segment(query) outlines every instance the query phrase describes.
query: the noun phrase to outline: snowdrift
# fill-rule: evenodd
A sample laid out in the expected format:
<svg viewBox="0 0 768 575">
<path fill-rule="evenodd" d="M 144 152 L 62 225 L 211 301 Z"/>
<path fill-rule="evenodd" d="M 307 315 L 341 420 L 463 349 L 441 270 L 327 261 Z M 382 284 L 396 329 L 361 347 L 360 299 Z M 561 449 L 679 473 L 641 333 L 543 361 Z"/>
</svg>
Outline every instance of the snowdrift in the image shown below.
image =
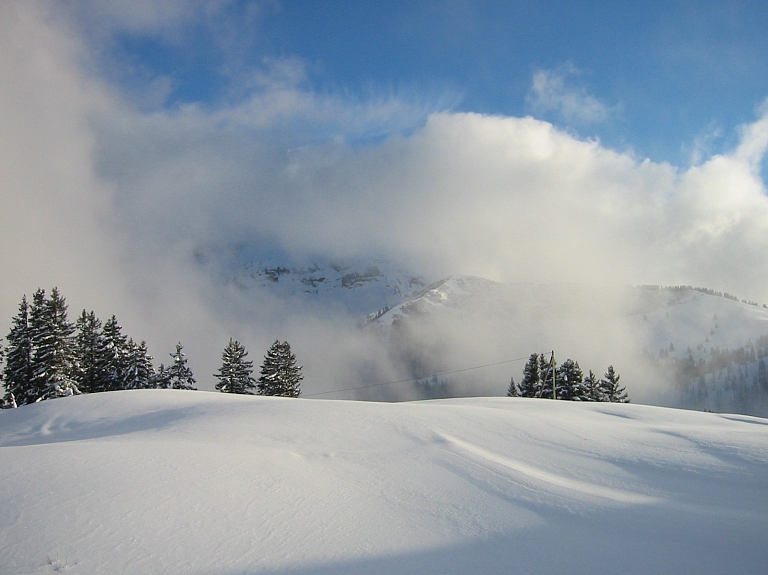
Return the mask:
<svg viewBox="0 0 768 575">
<path fill-rule="evenodd" d="M 768 420 L 745 416 L 693 412 L 638 405 L 586 404 L 510 398 L 460 399 L 394 404 L 255 397 L 165 390 L 102 393 L 50 401 L 0 412 L 0 573 L 142 574 L 167 573 L 211 575 L 288 573 L 299 575 L 364 574 L 619 573 L 765 573 L 768 559 Z"/>
</svg>

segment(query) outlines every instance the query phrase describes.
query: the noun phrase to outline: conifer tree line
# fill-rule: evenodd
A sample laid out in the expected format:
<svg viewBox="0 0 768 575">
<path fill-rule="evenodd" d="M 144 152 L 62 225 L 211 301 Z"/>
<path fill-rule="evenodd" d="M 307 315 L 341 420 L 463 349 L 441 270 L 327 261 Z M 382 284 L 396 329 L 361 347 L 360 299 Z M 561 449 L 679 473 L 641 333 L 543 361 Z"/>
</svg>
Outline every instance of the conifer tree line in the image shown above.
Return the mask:
<svg viewBox="0 0 768 575">
<path fill-rule="evenodd" d="M 169 365 L 160 364 L 159 368 L 154 367 L 145 342 L 137 343 L 122 333 L 122 328 L 114 315 L 104 323 L 92 312 L 83 311 L 74 324 L 68 320 L 66 300 L 55 286 L 48 296 L 42 288 L 34 292 L 31 303 L 23 296 L 4 346 L 0 343 L 0 379 L 5 389 L 1 406 L 10 408 L 55 398 L 88 393 L 134 389 L 178 389 L 195 390 L 196 379 L 189 366 L 181 342 L 177 344 Z M 239 342 L 231 340 L 224 350 L 222 368 L 214 375 L 220 380 L 215 389 L 225 392 L 298 397 L 300 393 L 301 369 L 287 342 L 276 341 L 266 355 L 259 380 L 252 379 L 252 362 L 245 360 L 247 353 Z"/>
<path fill-rule="evenodd" d="M 145 341 L 138 343 L 122 333 L 122 328 L 114 315 L 104 323 L 92 312 L 83 311 L 74 324 L 69 321 L 66 300 L 55 286 L 49 296 L 40 288 L 34 294 L 30 303 L 24 295 L 6 340 L 5 363 L 2 376 L 5 393 L 3 400 L 5 406 L 12 407 L 65 396 L 118 390 L 156 388 L 194 389 L 195 380 L 180 343 L 171 355 L 172 363 L 167 367 L 154 368 Z"/>
<path fill-rule="evenodd" d="M 569 358 L 559 366 L 544 354 L 532 353 L 525 365 L 520 383 L 516 384 L 512 376 L 507 393 L 509 397 L 524 397 L 552 399 L 553 395 L 558 400 L 610 402 L 626 403 L 630 401 L 624 387 L 620 386 L 620 376 L 611 365 L 600 379 L 590 370 L 586 378 L 577 362 Z"/>
</svg>

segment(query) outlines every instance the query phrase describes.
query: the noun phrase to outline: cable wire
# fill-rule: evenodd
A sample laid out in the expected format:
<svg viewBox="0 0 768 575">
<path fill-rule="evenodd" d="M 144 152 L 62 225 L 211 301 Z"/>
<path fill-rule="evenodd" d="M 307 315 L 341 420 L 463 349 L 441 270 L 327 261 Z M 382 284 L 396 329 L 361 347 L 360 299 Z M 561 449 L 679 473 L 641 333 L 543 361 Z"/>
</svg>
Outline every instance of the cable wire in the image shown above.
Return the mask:
<svg viewBox="0 0 768 575">
<path fill-rule="evenodd" d="M 394 381 L 377 383 L 359 386 L 314 393 L 302 394 L 303 397 L 309 397 L 362 389 L 364 389 L 400 383 L 417 381 L 434 377 L 458 373 L 499 365 L 525 360 L 528 356 L 517 358 L 487 364 L 450 371 L 440 372 L 423 377 L 404 379 Z"/>
</svg>

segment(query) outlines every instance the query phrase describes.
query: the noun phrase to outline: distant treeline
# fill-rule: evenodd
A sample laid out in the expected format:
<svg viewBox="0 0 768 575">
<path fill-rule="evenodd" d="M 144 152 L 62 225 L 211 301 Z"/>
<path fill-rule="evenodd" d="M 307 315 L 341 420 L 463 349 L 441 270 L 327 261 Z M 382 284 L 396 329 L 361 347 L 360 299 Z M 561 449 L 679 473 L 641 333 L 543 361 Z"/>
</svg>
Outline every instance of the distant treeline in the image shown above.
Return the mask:
<svg viewBox="0 0 768 575">
<path fill-rule="evenodd" d="M 670 376 L 682 404 L 700 409 L 736 411 L 764 416 L 768 413 L 768 367 L 765 362 L 768 357 L 768 334 L 749 341 L 744 346 L 734 349 L 711 347 L 708 352 L 701 343 L 695 350 L 688 348 L 679 358 L 675 353 L 675 346 L 671 343 L 668 349 L 661 349 L 657 357 L 644 350 L 645 360 Z"/>
<path fill-rule="evenodd" d="M 691 290 L 707 294 L 708 295 L 716 296 L 735 301 L 740 301 L 746 304 L 758 307 L 760 307 L 759 303 L 745 299 L 741 299 L 727 292 L 722 292 L 708 288 L 689 286 L 691 285 L 664 286 L 648 284 L 636 286 L 640 289 L 656 291 L 667 291 L 674 292 L 678 291 Z M 768 305 L 762 303 L 762 307 L 768 309 Z"/>
</svg>

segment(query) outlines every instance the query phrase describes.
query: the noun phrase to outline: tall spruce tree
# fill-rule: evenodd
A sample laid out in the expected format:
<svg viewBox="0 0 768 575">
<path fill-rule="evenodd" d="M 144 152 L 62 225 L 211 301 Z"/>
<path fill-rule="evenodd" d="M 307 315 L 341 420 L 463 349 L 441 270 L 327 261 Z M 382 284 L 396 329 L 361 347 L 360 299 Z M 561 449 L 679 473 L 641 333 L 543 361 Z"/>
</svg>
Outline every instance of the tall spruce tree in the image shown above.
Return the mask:
<svg viewBox="0 0 768 575">
<path fill-rule="evenodd" d="M 168 369 L 162 362 L 155 372 L 150 378 L 150 387 L 160 389 L 169 389 L 169 380 Z"/>
<path fill-rule="evenodd" d="M 303 378 L 301 374 L 301 366 L 296 366 L 296 359 L 287 341 L 282 343 L 277 339 L 272 345 L 265 356 L 258 381 L 258 393 L 262 395 L 296 397 L 300 397 L 300 383 Z"/>
<path fill-rule="evenodd" d="M 173 363 L 167 368 L 163 384 L 168 388 L 173 389 L 195 390 L 197 389 L 194 385 L 196 382 L 192 371 L 187 365 L 186 355 L 182 351 L 183 347 L 181 343 L 176 343 L 176 352 L 169 355 L 173 358 Z"/>
<path fill-rule="evenodd" d="M 148 355 L 146 342 L 142 341 L 140 344 L 136 344 L 132 339 L 129 339 L 126 346 L 126 350 L 124 380 L 124 389 L 146 389 L 156 387 L 153 381 L 154 371 L 152 363 L 152 357 Z"/>
<path fill-rule="evenodd" d="M 556 384 L 557 365 L 552 354 L 548 360 L 544 354 L 539 354 L 539 364 L 540 380 L 535 397 L 547 399 L 553 399 L 553 389 L 554 391 L 553 379 Z M 560 399 L 559 394 L 557 399 Z"/>
<path fill-rule="evenodd" d="M 614 367 L 610 365 L 605 375 L 600 381 L 600 387 L 605 401 L 623 403 L 629 403 L 630 401 L 624 387 L 621 387 L 619 383 L 620 379 L 620 375 L 614 371 Z"/>
<path fill-rule="evenodd" d="M 16 407 L 15 402 L 15 396 L 11 395 L 6 396 L 5 392 L 2 398 L 0 398 L 0 408 L 7 408 Z M 2 339 L 0 339 L 0 384 L 3 384 L 4 380 L 4 369 L 5 353 L 5 349 L 3 345 Z"/>
<path fill-rule="evenodd" d="M 509 397 L 519 397 L 520 395 L 518 388 L 514 380 L 514 379 L 513 375 L 510 379 L 509 388 L 508 386 L 507 395 Z"/>
<path fill-rule="evenodd" d="M 228 344 L 224 349 L 222 357 L 222 365 L 218 372 L 213 375 L 220 381 L 215 386 L 217 390 L 225 393 L 248 394 L 254 394 L 257 390 L 256 381 L 251 375 L 253 371 L 253 362 L 245 359 L 248 354 L 244 346 L 237 341 L 231 338 Z"/>
<path fill-rule="evenodd" d="M 32 390 L 32 365 L 33 350 L 29 315 L 30 309 L 26 296 L 23 296 L 19 309 L 19 313 L 12 319 L 12 326 L 7 338 L 6 359 L 4 370 L 5 402 L 9 403 L 13 402 L 22 405 L 34 402 L 36 398 Z"/>
<path fill-rule="evenodd" d="M 580 401 L 584 400 L 587 395 L 586 389 L 583 383 L 583 373 L 580 368 L 578 362 L 567 358 L 558 368 L 556 374 L 556 383 L 557 399 L 563 400 Z"/>
<path fill-rule="evenodd" d="M 584 387 L 586 391 L 586 395 L 583 400 L 586 401 L 603 401 L 603 397 L 599 382 L 592 370 L 589 370 L 588 375 L 584 379 Z"/>
<path fill-rule="evenodd" d="M 105 368 L 103 389 L 99 391 L 112 391 L 126 389 L 129 369 L 128 362 L 129 351 L 128 346 L 128 338 L 122 334 L 122 328 L 114 315 L 105 322 L 103 330 L 103 345 L 102 356 Z"/>
<path fill-rule="evenodd" d="M 93 311 L 89 313 L 83 310 L 76 322 L 76 379 L 79 390 L 83 393 L 92 393 L 105 390 L 105 375 L 104 340 L 102 332 L 102 324 Z"/>
<path fill-rule="evenodd" d="M 30 317 L 33 352 L 32 386 L 36 401 L 72 395 L 80 393 L 75 382 L 75 344 L 73 336 L 75 328 L 68 320 L 66 300 L 54 286 L 49 298 L 45 298 L 44 290 L 38 290 L 34 295 Z"/>
<path fill-rule="evenodd" d="M 532 353 L 524 368 L 523 376 L 519 384 L 519 395 L 522 397 L 536 397 L 537 392 L 540 388 L 541 384 L 539 368 L 539 353 Z"/>
</svg>

